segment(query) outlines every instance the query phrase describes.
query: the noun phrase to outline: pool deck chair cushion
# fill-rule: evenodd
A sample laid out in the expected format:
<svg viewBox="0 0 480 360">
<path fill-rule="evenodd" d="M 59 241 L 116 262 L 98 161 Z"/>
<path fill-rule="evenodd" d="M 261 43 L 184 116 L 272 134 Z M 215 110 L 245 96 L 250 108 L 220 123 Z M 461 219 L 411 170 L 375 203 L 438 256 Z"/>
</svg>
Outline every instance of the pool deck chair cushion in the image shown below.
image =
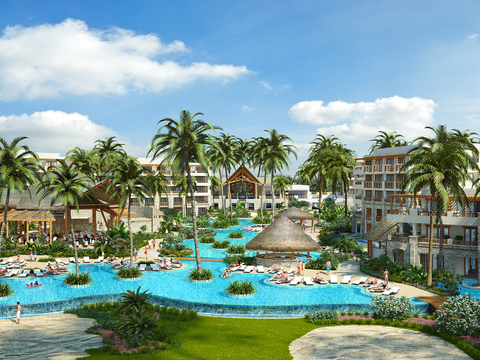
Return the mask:
<svg viewBox="0 0 480 360">
<path fill-rule="evenodd" d="M 241 265 L 238 269 L 238 271 L 242 271 L 243 272 L 246 268 L 248 266 L 244 265 Z"/>
<path fill-rule="evenodd" d="M 18 275 L 19 271 L 18 269 L 14 269 L 13 271 L 12 269 L 9 273 L 5 274 L 5 277 L 10 277 Z"/>
<path fill-rule="evenodd" d="M 312 286 L 314 285 L 313 282 L 312 282 L 310 277 L 304 277 L 303 280 L 306 286 Z"/>
<path fill-rule="evenodd" d="M 341 282 L 341 284 L 348 284 L 351 280 L 351 276 L 344 276 L 344 277 Z"/>
<path fill-rule="evenodd" d="M 30 270 L 24 270 L 22 274 L 19 275 L 19 277 L 25 277 L 29 275 L 30 274 Z"/>
<path fill-rule="evenodd" d="M 391 289 L 383 292 L 382 295 L 396 295 L 400 290 L 400 288 L 398 287 L 392 287 Z"/>
<path fill-rule="evenodd" d="M 361 277 L 360 279 L 353 282 L 352 281 L 352 285 L 358 285 L 363 284 L 369 279 L 366 277 Z"/>
<path fill-rule="evenodd" d="M 159 271 L 159 269 L 157 265 L 155 264 L 151 264 L 150 267 L 153 271 Z"/>
<path fill-rule="evenodd" d="M 40 277 L 44 275 L 42 271 L 38 269 L 34 269 L 34 272 L 35 276 Z"/>
<path fill-rule="evenodd" d="M 264 273 L 265 271 L 263 266 L 257 266 L 257 273 Z"/>
<path fill-rule="evenodd" d="M 71 257 L 67 259 L 71 262 L 69 263 L 75 263 L 75 258 Z"/>
<path fill-rule="evenodd" d="M 292 280 L 289 284 L 289 285 L 295 286 L 299 284 L 301 282 L 302 278 L 300 277 L 295 277 L 294 280 Z"/>
<path fill-rule="evenodd" d="M 250 273 L 254 270 L 254 266 L 249 266 L 245 268 L 244 273 Z"/>
<path fill-rule="evenodd" d="M 88 256 L 87 256 L 83 258 L 83 262 L 86 263 L 90 263 L 90 260 Z"/>
<path fill-rule="evenodd" d="M 330 283 L 333 284 L 338 284 L 337 276 L 335 275 L 330 275 Z"/>
<path fill-rule="evenodd" d="M 140 264 L 139 269 L 141 271 L 145 271 L 146 269 L 146 264 Z"/>
<path fill-rule="evenodd" d="M 98 263 L 103 262 L 104 258 L 104 257 L 101 256 L 99 257 L 93 262 Z"/>
</svg>

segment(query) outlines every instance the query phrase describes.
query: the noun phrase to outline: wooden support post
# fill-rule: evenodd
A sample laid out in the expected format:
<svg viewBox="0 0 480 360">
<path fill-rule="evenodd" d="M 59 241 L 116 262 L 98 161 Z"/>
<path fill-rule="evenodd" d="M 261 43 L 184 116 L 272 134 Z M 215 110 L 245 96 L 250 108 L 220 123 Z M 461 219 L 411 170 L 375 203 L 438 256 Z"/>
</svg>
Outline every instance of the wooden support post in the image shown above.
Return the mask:
<svg viewBox="0 0 480 360">
<path fill-rule="evenodd" d="M 394 198 L 390 197 L 390 213 L 392 213 L 393 209 L 393 199 Z"/>
<path fill-rule="evenodd" d="M 37 225 L 38 227 L 38 236 L 41 236 L 42 226 L 40 221 L 39 220 Z"/>
<path fill-rule="evenodd" d="M 310 251 L 307 251 L 307 257 L 310 257 Z"/>
<path fill-rule="evenodd" d="M 266 257 L 264 258 L 268 259 L 268 251 L 266 251 Z"/>
<path fill-rule="evenodd" d="M 65 221 L 65 229 L 64 233 L 65 239 L 68 239 L 68 215 L 67 208 L 65 205 L 65 217 L 64 215 Z M 72 240 L 74 240 L 73 238 Z"/>
<path fill-rule="evenodd" d="M 93 230 L 93 235 L 96 239 L 96 226 L 97 228 L 96 217 L 97 209 L 92 209 L 92 214 Z"/>
<path fill-rule="evenodd" d="M 15 221 L 15 234 L 18 235 L 18 221 Z"/>
<path fill-rule="evenodd" d="M 52 237 L 52 222 L 50 219 L 49 226 L 49 231 L 50 239 L 50 243 L 51 245 L 53 240 Z"/>
<path fill-rule="evenodd" d="M 6 236 L 8 239 L 9 235 L 9 226 L 8 225 L 9 223 L 7 219 L 6 224 Z"/>
<path fill-rule="evenodd" d="M 294 252 L 292 251 L 291 259 L 294 260 Z"/>
<path fill-rule="evenodd" d="M 258 258 L 259 254 L 259 250 L 257 250 L 257 253 L 256 255 Z"/>
<path fill-rule="evenodd" d="M 28 220 L 25 221 L 26 234 L 27 244 L 29 241 L 29 237 L 28 224 Z"/>
</svg>

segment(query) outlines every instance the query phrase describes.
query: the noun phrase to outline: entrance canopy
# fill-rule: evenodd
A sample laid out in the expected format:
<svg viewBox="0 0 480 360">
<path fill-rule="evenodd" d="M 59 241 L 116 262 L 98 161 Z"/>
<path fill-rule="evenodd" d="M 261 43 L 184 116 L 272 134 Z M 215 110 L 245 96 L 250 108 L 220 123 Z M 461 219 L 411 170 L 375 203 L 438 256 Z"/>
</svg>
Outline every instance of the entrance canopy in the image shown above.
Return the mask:
<svg viewBox="0 0 480 360">
<path fill-rule="evenodd" d="M 230 186 L 234 185 L 235 189 L 234 188 L 234 193 L 236 193 L 236 187 L 237 183 L 247 183 L 247 194 L 248 192 L 248 187 L 250 183 L 253 188 L 253 195 L 256 199 L 257 195 L 257 185 L 261 185 L 263 186 L 257 178 L 242 164 L 227 180 L 224 184 Z"/>
</svg>

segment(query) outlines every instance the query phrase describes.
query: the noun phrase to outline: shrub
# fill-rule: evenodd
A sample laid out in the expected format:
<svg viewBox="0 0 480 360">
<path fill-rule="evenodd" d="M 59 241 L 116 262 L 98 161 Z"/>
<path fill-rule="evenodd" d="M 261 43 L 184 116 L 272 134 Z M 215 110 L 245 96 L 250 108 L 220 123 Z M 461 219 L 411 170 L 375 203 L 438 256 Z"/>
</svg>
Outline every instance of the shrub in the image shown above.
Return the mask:
<svg viewBox="0 0 480 360">
<path fill-rule="evenodd" d="M 184 239 L 192 239 L 194 238 L 194 234 L 193 227 L 189 227 L 183 226 L 179 231 L 179 235 L 183 235 L 184 237 Z"/>
<path fill-rule="evenodd" d="M 206 237 L 202 237 L 199 241 L 201 243 L 214 243 L 215 241 L 215 240 L 214 236 L 210 236 Z"/>
<path fill-rule="evenodd" d="M 231 245 L 227 248 L 226 252 L 229 254 L 245 254 L 246 251 L 243 245 Z"/>
<path fill-rule="evenodd" d="M 213 270 L 204 268 L 199 271 L 200 270 L 194 268 L 190 270 L 189 275 L 186 277 L 190 280 L 194 280 L 196 281 L 203 280 L 210 280 L 214 278 Z"/>
<path fill-rule="evenodd" d="M 11 296 L 14 292 L 14 291 L 11 287 L 9 283 L 0 283 L 0 297 L 6 297 Z"/>
<path fill-rule="evenodd" d="M 343 216 L 339 216 L 333 221 L 322 221 L 320 224 L 321 228 L 328 231 L 337 230 L 349 229 L 351 227 L 352 217 L 350 216 L 345 217 L 344 214 Z"/>
<path fill-rule="evenodd" d="M 244 237 L 241 231 L 236 231 L 232 232 L 228 234 L 228 238 L 237 239 L 242 238 Z"/>
<path fill-rule="evenodd" d="M 55 258 L 51 257 L 47 257 L 49 258 L 40 258 L 39 257 L 38 262 L 51 262 L 55 263 L 56 262 Z"/>
<path fill-rule="evenodd" d="M 256 292 L 256 288 L 251 281 L 245 281 L 247 280 L 240 281 L 236 280 L 234 281 L 229 283 L 225 290 L 228 294 L 233 295 L 250 295 L 255 293 Z"/>
<path fill-rule="evenodd" d="M 143 260 L 138 262 L 139 266 L 141 264 L 150 265 L 156 263 L 152 260 Z"/>
<path fill-rule="evenodd" d="M 318 322 L 322 322 L 325 320 L 332 320 L 337 318 L 337 316 L 336 312 L 328 311 L 326 312 L 318 312 L 311 314 L 305 314 L 305 317 L 309 323 L 315 324 Z"/>
<path fill-rule="evenodd" d="M 208 219 L 207 220 L 203 219 L 198 219 L 196 223 L 197 227 L 202 228 L 207 228 L 212 226 L 212 225 Z"/>
<path fill-rule="evenodd" d="M 123 267 L 119 269 L 115 275 L 116 276 L 121 279 L 134 278 L 138 278 L 142 277 L 143 273 L 137 268 L 130 267 L 128 268 Z"/>
<path fill-rule="evenodd" d="M 441 306 L 441 310 L 436 312 L 434 316 L 437 329 L 444 331 L 457 336 L 471 336 L 480 333 L 480 300 L 471 297 L 471 293 L 466 295 L 450 298 Z"/>
<path fill-rule="evenodd" d="M 385 296 L 385 297 L 380 296 L 376 296 L 371 299 L 371 307 L 374 309 L 376 318 L 382 319 L 386 319 L 394 321 L 403 320 L 407 318 L 409 313 L 412 311 L 413 307 L 409 299 L 404 296 L 400 297 L 401 298 Z"/>
<path fill-rule="evenodd" d="M 64 284 L 69 285 L 87 285 L 92 283 L 93 281 L 89 273 L 87 272 L 82 272 L 77 275 L 73 273 L 68 273 L 63 281 Z"/>
<path fill-rule="evenodd" d="M 249 257 L 242 255 L 237 255 L 229 256 L 227 255 L 224 259 L 224 261 L 230 264 L 236 263 L 238 260 L 240 263 L 244 263 L 246 265 L 250 265 L 254 262 L 255 258 L 253 257 Z"/>
<path fill-rule="evenodd" d="M 227 249 L 230 244 L 231 243 L 227 240 L 221 242 L 216 240 L 211 247 L 211 248 L 216 249 Z"/>
</svg>

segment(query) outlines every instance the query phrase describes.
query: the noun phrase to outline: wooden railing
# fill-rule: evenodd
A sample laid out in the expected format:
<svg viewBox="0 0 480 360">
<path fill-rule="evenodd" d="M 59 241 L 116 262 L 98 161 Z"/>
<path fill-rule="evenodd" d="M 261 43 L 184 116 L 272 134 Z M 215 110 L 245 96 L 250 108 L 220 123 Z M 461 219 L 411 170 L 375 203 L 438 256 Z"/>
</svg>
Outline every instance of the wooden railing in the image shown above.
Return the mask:
<svg viewBox="0 0 480 360">
<path fill-rule="evenodd" d="M 402 237 L 397 235 L 393 235 L 395 236 L 392 236 L 391 240 L 393 240 L 407 242 L 409 241 L 409 237 Z"/>
<path fill-rule="evenodd" d="M 402 182 L 401 181 L 397 181 L 396 184 L 396 189 L 401 189 L 402 187 Z"/>
<path fill-rule="evenodd" d="M 176 202 L 174 201 L 173 205 L 175 206 L 176 205 L 182 205 L 182 202 Z"/>
<path fill-rule="evenodd" d="M 402 210 L 400 209 L 395 209 L 397 210 L 393 210 L 389 213 L 391 214 L 404 215 L 409 215 L 409 209 Z"/>
<path fill-rule="evenodd" d="M 456 245 L 462 245 L 477 246 L 478 242 L 477 241 L 473 241 L 457 240 L 453 240 L 453 244 Z"/>
<path fill-rule="evenodd" d="M 394 171 L 394 165 L 392 164 L 386 164 L 385 167 L 385 171 L 389 171 L 390 172 Z"/>
<path fill-rule="evenodd" d="M 378 222 L 382 220 L 382 216 L 376 216 L 376 221 Z"/>
<path fill-rule="evenodd" d="M 372 172 L 372 167 L 371 165 L 368 165 L 364 166 L 364 172 Z"/>
<path fill-rule="evenodd" d="M 383 166 L 381 165 L 374 165 L 374 172 L 382 172 L 383 170 Z"/>
<path fill-rule="evenodd" d="M 453 212 L 453 217 L 477 217 L 477 213 L 463 212 Z"/>
<path fill-rule="evenodd" d="M 374 201 L 377 202 L 382 202 L 383 198 L 379 197 L 374 197 Z"/>
<path fill-rule="evenodd" d="M 355 199 L 361 200 L 362 199 L 362 195 L 357 195 L 356 194 Z"/>
<path fill-rule="evenodd" d="M 365 197 L 364 200 L 367 201 L 372 201 L 372 198 L 370 197 Z"/>
<path fill-rule="evenodd" d="M 370 181 L 365 181 L 364 183 L 364 187 L 367 188 L 372 188 L 372 182 Z"/>
<path fill-rule="evenodd" d="M 362 170 L 362 166 L 356 166 L 355 169 L 357 171 L 361 171 Z"/>
<path fill-rule="evenodd" d="M 362 185 L 362 182 L 360 181 L 355 181 L 355 185 Z"/>
<path fill-rule="evenodd" d="M 366 218 L 366 220 L 371 221 L 372 219 L 372 215 L 370 214 L 369 216 L 367 213 Z"/>
<path fill-rule="evenodd" d="M 383 188 L 382 183 L 381 181 L 375 181 L 374 184 L 374 188 Z"/>
<path fill-rule="evenodd" d="M 396 170 L 397 172 L 401 170 L 403 166 L 403 164 L 397 164 L 396 166 Z"/>
<path fill-rule="evenodd" d="M 388 189 L 393 189 L 394 187 L 394 182 L 392 181 L 386 181 L 385 184 L 385 188 Z"/>
</svg>

